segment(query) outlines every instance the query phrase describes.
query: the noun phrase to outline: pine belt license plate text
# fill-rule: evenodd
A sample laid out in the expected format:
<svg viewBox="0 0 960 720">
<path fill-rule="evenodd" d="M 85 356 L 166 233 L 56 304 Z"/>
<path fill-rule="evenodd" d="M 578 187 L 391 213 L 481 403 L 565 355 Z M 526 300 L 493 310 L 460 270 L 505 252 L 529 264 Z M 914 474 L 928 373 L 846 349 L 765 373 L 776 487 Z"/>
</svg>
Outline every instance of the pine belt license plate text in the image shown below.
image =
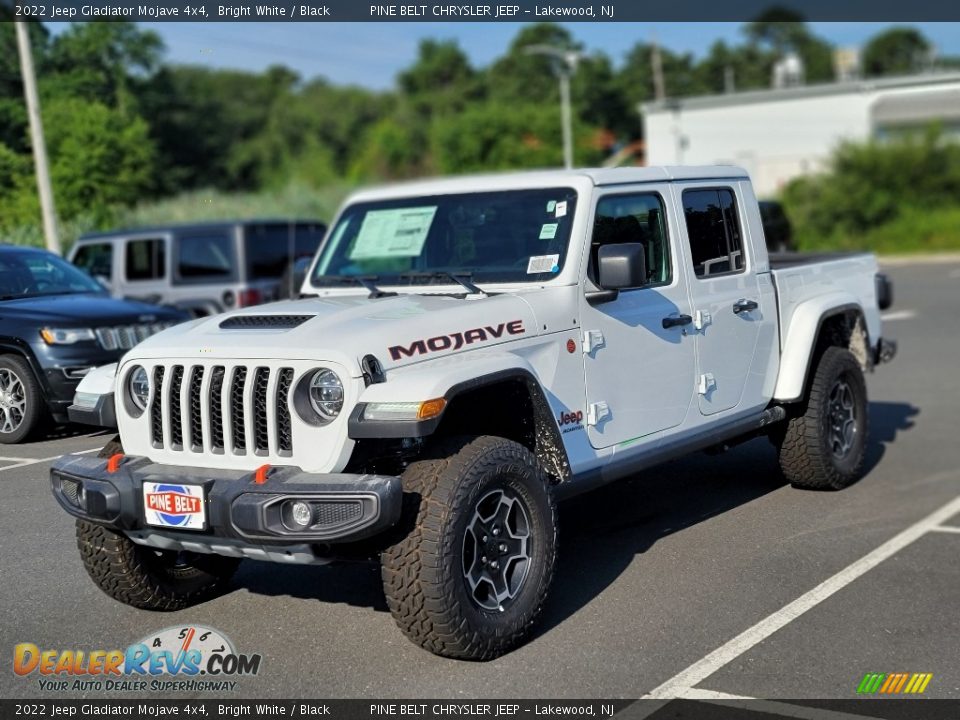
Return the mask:
<svg viewBox="0 0 960 720">
<path fill-rule="evenodd" d="M 179 529 L 200 530 L 206 529 L 206 506 L 203 486 L 167 482 L 163 483 L 143 482 L 143 498 L 145 522 L 149 525 Z"/>
</svg>

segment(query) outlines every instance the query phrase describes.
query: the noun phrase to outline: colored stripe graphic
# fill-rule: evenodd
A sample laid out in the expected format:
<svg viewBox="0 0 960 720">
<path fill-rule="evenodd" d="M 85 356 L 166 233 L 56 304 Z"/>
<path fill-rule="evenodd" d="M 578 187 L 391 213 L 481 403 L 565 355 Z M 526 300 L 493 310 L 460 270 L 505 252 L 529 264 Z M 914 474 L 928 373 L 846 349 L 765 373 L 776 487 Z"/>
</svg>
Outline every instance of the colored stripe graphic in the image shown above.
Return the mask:
<svg viewBox="0 0 960 720">
<path fill-rule="evenodd" d="M 890 695 L 895 694 L 922 694 L 932 679 L 932 673 L 866 673 L 855 691 L 859 694 L 872 694 L 877 693 Z"/>
</svg>

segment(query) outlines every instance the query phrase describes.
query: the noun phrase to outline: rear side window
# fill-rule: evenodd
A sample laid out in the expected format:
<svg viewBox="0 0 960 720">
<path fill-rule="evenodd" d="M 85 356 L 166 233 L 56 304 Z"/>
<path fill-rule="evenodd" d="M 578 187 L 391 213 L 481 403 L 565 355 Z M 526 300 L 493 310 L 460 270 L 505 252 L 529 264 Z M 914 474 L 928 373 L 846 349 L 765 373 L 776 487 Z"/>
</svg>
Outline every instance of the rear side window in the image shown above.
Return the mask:
<svg viewBox="0 0 960 720">
<path fill-rule="evenodd" d="M 163 239 L 157 238 L 155 239 L 140 239 L 128 241 L 126 246 L 125 265 L 126 279 L 133 281 L 162 279 L 165 275 L 165 243 Z"/>
<path fill-rule="evenodd" d="M 200 278 L 214 280 L 228 279 L 233 276 L 234 255 L 232 238 L 224 234 L 183 235 L 178 239 L 177 274 L 182 279 L 196 279 Z"/>
<path fill-rule="evenodd" d="M 745 264 L 741 231 L 733 191 L 728 188 L 685 190 L 683 196 L 684 213 L 691 250 L 694 270 L 697 277 L 706 278 L 743 271 Z"/>
<path fill-rule="evenodd" d="M 245 249 L 248 280 L 279 279 L 291 262 L 303 257 L 313 257 L 322 239 L 325 229 L 324 225 L 297 224 L 277 225 L 252 225 L 247 227 L 245 233 Z"/>
<path fill-rule="evenodd" d="M 91 276 L 112 279 L 112 255 L 113 245 L 109 243 L 97 243 L 95 244 L 84 244 L 79 247 L 72 261 L 74 265 L 85 271 Z"/>
</svg>

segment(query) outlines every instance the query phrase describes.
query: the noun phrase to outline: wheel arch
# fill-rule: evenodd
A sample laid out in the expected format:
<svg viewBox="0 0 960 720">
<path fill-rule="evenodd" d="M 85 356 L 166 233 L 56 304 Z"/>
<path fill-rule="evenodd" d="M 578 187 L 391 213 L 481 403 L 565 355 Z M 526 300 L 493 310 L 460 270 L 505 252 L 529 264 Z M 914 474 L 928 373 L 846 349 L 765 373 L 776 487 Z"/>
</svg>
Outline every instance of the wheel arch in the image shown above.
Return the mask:
<svg viewBox="0 0 960 720">
<path fill-rule="evenodd" d="M 850 349 L 865 370 L 872 368 L 872 357 L 865 313 L 861 304 L 850 296 L 837 297 L 830 295 L 803 302 L 793 311 L 787 336 L 782 346 L 780 371 L 774 393 L 774 399 L 781 402 L 796 402 L 805 397 L 812 372 L 819 358 L 827 347 L 836 346 Z"/>
<path fill-rule="evenodd" d="M 0 336 L 0 355 L 15 355 L 25 360 L 41 390 L 44 404 L 49 406 L 49 399 L 51 392 L 44 372 L 28 344 L 19 338 L 8 336 Z"/>
</svg>

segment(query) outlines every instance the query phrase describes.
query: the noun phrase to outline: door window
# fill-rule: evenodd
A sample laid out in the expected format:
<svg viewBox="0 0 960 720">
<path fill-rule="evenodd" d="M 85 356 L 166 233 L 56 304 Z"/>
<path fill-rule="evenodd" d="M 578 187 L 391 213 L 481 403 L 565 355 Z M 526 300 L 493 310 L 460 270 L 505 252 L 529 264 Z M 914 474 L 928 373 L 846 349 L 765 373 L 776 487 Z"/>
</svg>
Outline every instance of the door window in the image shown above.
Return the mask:
<svg viewBox="0 0 960 720">
<path fill-rule="evenodd" d="M 607 244 L 638 243 L 644 245 L 648 282 L 651 286 L 669 284 L 671 280 L 670 256 L 664 216 L 664 205 L 661 197 L 654 193 L 606 195 L 598 201 L 595 217 L 588 272 L 590 279 L 597 283 L 597 258 L 600 247 Z"/>
<path fill-rule="evenodd" d="M 221 280 L 233 277 L 234 256 L 232 239 L 226 235 L 195 235 L 179 237 L 177 268 L 178 277 L 187 280 Z"/>
<path fill-rule="evenodd" d="M 140 239 L 128 241 L 126 246 L 125 265 L 127 280 L 136 281 L 162 279 L 165 275 L 165 241 L 159 237 L 154 239 Z"/>
<path fill-rule="evenodd" d="M 742 272 L 745 266 L 741 231 L 733 192 L 730 188 L 685 190 L 682 194 L 685 218 L 695 274 L 699 278 L 710 278 L 720 275 Z"/>
<path fill-rule="evenodd" d="M 112 279 L 112 251 L 113 247 L 111 243 L 82 244 L 78 249 L 72 261 L 73 264 L 94 277 L 102 277 L 108 280 Z"/>
</svg>

